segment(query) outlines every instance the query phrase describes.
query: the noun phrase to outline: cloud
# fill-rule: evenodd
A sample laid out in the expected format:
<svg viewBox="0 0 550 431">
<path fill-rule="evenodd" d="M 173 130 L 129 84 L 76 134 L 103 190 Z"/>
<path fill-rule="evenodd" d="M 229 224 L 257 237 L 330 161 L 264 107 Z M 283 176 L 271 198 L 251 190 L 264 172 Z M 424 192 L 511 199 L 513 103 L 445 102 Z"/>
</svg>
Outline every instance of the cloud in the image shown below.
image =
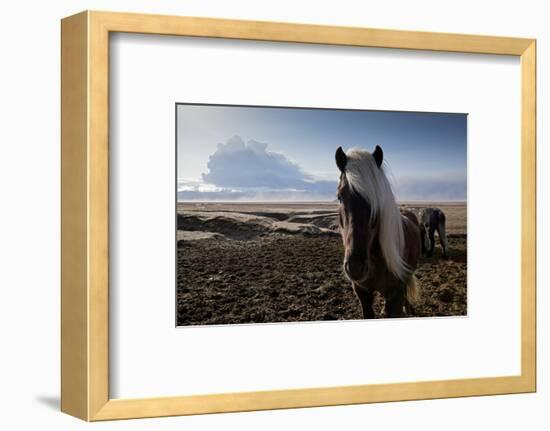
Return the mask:
<svg viewBox="0 0 550 431">
<path fill-rule="evenodd" d="M 240 136 L 234 136 L 222 144 L 218 144 L 216 151 L 210 156 L 207 165 L 208 171 L 202 174 L 202 181 L 184 181 L 178 184 L 178 198 L 184 200 L 286 200 L 300 201 L 309 200 L 335 200 L 336 186 L 336 172 L 334 181 L 326 180 L 316 180 L 283 154 L 268 150 L 268 144 L 252 140 L 245 143 Z"/>
<path fill-rule="evenodd" d="M 190 179 L 184 178 L 186 179 L 178 179 L 177 188 L 177 192 L 193 192 L 202 193 L 219 192 L 225 190 L 212 184 L 205 183 L 201 181 L 197 180 Z"/>
<path fill-rule="evenodd" d="M 232 189 L 223 189 L 215 191 L 207 192 L 190 191 L 192 190 L 178 192 L 178 201 L 195 202 L 211 201 L 213 202 L 228 201 L 257 202 L 261 201 L 282 202 L 333 201 L 336 195 L 334 189 L 332 192 L 318 193 L 309 191 L 305 191 L 274 189 L 244 189 L 238 190 Z"/>
<path fill-rule="evenodd" d="M 202 174 L 203 181 L 221 187 L 264 187 L 276 189 L 288 188 L 299 189 L 307 186 L 308 177 L 297 164 L 289 160 L 285 155 L 267 150 L 268 145 L 251 139 L 245 144 L 241 136 L 234 136 L 224 144 L 218 144 L 216 152 L 209 157 L 208 165 L 208 172 Z"/>
<path fill-rule="evenodd" d="M 207 166 L 208 171 L 202 174 L 201 180 L 178 179 L 178 200 L 183 201 L 332 201 L 336 199 L 337 172 L 335 167 L 334 180 L 318 180 L 308 173 L 304 172 L 298 164 L 290 160 L 283 154 L 270 151 L 267 144 L 252 140 L 245 143 L 240 136 L 234 136 L 222 144 L 218 144 L 216 151 L 210 155 Z M 397 199 L 401 201 L 433 201 L 466 200 L 466 177 L 449 176 L 415 176 L 390 178 Z"/>
</svg>

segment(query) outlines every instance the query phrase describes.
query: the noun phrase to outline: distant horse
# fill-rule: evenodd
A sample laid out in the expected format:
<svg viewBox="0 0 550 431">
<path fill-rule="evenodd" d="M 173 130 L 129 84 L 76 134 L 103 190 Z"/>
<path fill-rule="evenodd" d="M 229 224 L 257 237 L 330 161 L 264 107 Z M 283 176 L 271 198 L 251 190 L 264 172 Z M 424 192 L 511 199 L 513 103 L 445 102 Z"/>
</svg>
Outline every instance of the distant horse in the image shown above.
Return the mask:
<svg viewBox="0 0 550 431">
<path fill-rule="evenodd" d="M 424 208 L 420 214 L 420 230 L 422 242 L 422 252 L 429 257 L 433 256 L 435 245 L 435 241 L 434 232 L 437 230 L 442 250 L 443 257 L 447 257 L 446 223 L 446 217 L 443 211 L 438 208 Z"/>
<path fill-rule="evenodd" d="M 379 291 L 385 298 L 385 317 L 402 317 L 405 313 L 414 314 L 414 304 L 417 294 L 417 286 L 414 274 L 421 251 L 418 221 L 413 213 L 401 215 L 388 180 L 382 168 L 383 154 L 381 147 L 377 146 L 373 153 L 363 150 L 353 149 L 346 154 L 340 146 L 336 152 L 336 163 L 341 173 L 337 191 L 339 202 L 339 224 L 345 251 L 344 260 L 344 273 L 351 282 L 355 293 L 361 304 L 364 318 L 374 318 L 373 302 L 374 292 Z"/>
</svg>

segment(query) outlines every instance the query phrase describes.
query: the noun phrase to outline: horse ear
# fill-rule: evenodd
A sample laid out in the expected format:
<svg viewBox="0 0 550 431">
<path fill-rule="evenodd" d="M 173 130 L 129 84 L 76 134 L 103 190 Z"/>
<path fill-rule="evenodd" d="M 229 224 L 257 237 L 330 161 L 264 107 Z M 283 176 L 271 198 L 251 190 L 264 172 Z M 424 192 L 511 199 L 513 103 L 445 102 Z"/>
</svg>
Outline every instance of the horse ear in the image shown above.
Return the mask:
<svg viewBox="0 0 550 431">
<path fill-rule="evenodd" d="M 335 154 L 336 164 L 339 169 L 342 173 L 344 173 L 347 162 L 347 157 L 345 153 L 342 148 L 343 147 L 338 147 L 338 148 Z"/>
<path fill-rule="evenodd" d="M 376 145 L 375 149 L 372 155 L 373 155 L 374 158 L 378 167 L 381 167 L 383 160 L 383 152 L 380 146 Z"/>
</svg>

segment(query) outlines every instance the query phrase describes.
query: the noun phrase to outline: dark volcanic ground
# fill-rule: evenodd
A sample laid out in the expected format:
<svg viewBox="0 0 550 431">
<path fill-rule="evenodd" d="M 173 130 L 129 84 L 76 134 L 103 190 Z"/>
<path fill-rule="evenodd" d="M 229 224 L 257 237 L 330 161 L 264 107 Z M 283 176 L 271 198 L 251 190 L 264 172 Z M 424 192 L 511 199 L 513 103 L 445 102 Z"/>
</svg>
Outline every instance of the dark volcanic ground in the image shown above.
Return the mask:
<svg viewBox="0 0 550 431">
<path fill-rule="evenodd" d="M 256 232 L 256 235 L 247 235 L 245 239 L 232 239 L 222 236 L 197 240 L 180 240 L 178 244 L 177 325 L 233 324 L 246 323 L 362 319 L 361 310 L 350 284 L 344 277 L 341 269 L 343 249 L 339 235 L 313 235 L 298 233 Z M 467 302 L 466 287 L 466 234 L 450 233 L 448 238 L 450 259 L 440 259 L 439 243 L 434 258 L 423 258 L 415 274 L 419 282 L 420 296 L 416 309 L 416 316 L 438 316 L 465 315 Z M 383 299 L 378 297 L 375 307 L 378 317 L 382 317 Z"/>
</svg>

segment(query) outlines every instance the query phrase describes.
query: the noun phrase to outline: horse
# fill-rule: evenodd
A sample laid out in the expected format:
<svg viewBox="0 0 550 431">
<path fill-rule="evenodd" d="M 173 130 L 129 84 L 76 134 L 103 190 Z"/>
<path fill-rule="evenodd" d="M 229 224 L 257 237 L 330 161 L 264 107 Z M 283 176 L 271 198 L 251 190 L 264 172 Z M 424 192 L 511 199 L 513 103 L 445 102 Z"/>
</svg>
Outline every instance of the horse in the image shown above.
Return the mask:
<svg viewBox="0 0 550 431">
<path fill-rule="evenodd" d="M 420 231 L 421 235 L 422 251 L 426 256 L 431 257 L 433 256 L 435 245 L 435 241 L 434 232 L 437 230 L 442 250 L 443 257 L 447 258 L 446 221 L 446 217 L 443 211 L 438 208 L 424 208 L 420 214 Z"/>
<path fill-rule="evenodd" d="M 344 247 L 343 271 L 349 281 L 361 305 L 363 318 L 370 319 L 375 317 L 373 306 L 374 292 L 379 292 L 385 299 L 384 313 L 386 317 L 403 317 L 407 314 L 414 315 L 414 305 L 419 290 L 414 273 L 421 253 L 420 236 L 417 217 L 413 213 L 401 214 L 397 205 L 389 182 L 382 167 L 383 153 L 381 146 L 376 146 L 373 153 L 358 149 L 353 149 L 345 153 L 340 146 L 335 153 L 336 164 L 340 172 L 337 193 L 339 203 L 338 216 L 340 231 Z"/>
</svg>

